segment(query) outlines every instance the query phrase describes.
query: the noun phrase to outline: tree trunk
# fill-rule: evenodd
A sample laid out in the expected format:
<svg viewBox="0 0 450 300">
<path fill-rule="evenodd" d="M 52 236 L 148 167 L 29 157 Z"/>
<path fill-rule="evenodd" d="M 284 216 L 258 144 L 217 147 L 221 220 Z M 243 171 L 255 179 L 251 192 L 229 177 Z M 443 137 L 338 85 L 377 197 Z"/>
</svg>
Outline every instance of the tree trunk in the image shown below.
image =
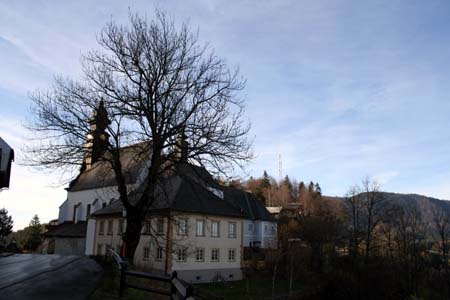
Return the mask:
<svg viewBox="0 0 450 300">
<path fill-rule="evenodd" d="M 143 218 L 140 217 L 138 213 L 127 212 L 127 222 L 126 231 L 124 239 L 125 247 L 125 258 L 131 263 L 133 263 L 134 255 L 140 240 L 141 233 L 142 227 L 142 222 Z"/>
</svg>

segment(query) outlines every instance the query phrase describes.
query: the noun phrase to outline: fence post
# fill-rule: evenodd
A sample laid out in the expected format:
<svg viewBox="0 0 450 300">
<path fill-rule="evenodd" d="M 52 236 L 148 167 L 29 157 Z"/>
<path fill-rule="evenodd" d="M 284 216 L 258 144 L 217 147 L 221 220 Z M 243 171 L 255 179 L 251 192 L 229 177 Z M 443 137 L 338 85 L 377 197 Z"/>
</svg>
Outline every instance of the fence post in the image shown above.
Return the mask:
<svg viewBox="0 0 450 300">
<path fill-rule="evenodd" d="M 177 291 L 175 286 L 173 282 L 177 277 L 177 273 L 178 272 L 174 271 L 172 273 L 170 284 L 171 282 L 171 297 L 169 297 L 173 300 L 174 300 L 173 295 L 177 296 Z"/>
<path fill-rule="evenodd" d="M 127 264 L 125 261 L 123 261 L 119 263 L 121 267 L 120 270 L 120 282 L 119 293 L 119 297 L 121 300 L 123 299 L 126 286 L 126 278 Z"/>
<path fill-rule="evenodd" d="M 188 299 L 189 297 L 193 296 L 194 292 L 193 294 L 193 288 L 190 284 L 186 289 L 186 294 L 184 298 L 182 299 Z"/>
</svg>

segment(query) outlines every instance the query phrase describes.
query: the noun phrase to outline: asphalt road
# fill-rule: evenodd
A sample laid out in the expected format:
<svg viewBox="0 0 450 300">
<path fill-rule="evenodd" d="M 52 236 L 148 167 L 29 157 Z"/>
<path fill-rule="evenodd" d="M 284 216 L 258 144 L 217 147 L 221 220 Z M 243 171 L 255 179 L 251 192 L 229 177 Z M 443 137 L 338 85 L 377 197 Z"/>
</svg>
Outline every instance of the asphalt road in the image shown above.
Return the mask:
<svg viewBox="0 0 450 300">
<path fill-rule="evenodd" d="M 86 299 L 94 289 L 101 276 L 102 269 L 95 261 L 86 257 L 80 256 L 45 255 L 23 254 L 17 254 L 12 256 L 0 257 L 0 299 L 34 299 L 44 299 L 48 300 L 57 299 Z"/>
</svg>

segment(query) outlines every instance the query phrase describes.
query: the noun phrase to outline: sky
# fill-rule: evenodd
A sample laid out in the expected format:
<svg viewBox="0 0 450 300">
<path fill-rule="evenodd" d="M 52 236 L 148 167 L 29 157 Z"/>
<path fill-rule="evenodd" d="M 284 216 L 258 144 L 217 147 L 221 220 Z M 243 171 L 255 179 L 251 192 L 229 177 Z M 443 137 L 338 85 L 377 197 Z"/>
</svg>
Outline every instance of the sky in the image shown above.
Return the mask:
<svg viewBox="0 0 450 300">
<path fill-rule="evenodd" d="M 404 193 L 416 193 L 450 200 L 450 2 L 446 1 L 289 1 L 285 0 L 267 1 L 188 1 L 126 1 L 122 0 L 94 1 L 14 1 L 0 0 L 0 136 L 14 148 L 17 158 L 13 168 L 10 189 L 0 192 L 0 208 L 5 207 L 13 217 L 16 230 L 25 227 L 36 213 L 44 223 L 57 217 L 59 206 L 67 196 L 58 174 L 28 168 L 20 164 L 24 146 L 30 144 L 30 134 L 22 125 L 31 118 L 29 94 L 37 90 L 49 90 L 56 75 L 77 79 L 81 77 L 80 56 L 87 51 L 98 48 L 96 38 L 104 24 L 111 20 L 126 25 L 130 11 L 152 18 L 157 7 L 167 12 L 178 23 L 188 21 L 194 30 L 198 28 L 201 42 L 207 42 L 231 67 L 238 66 L 248 83 L 241 95 L 246 100 L 246 117 L 251 121 L 255 158 L 247 167 L 246 175 L 259 176 L 265 170 L 275 178 L 279 177 L 279 156 L 282 163 L 282 174 L 299 180 L 319 182 L 324 194 L 341 196 L 365 177 L 377 180 L 385 191 Z"/>
</svg>

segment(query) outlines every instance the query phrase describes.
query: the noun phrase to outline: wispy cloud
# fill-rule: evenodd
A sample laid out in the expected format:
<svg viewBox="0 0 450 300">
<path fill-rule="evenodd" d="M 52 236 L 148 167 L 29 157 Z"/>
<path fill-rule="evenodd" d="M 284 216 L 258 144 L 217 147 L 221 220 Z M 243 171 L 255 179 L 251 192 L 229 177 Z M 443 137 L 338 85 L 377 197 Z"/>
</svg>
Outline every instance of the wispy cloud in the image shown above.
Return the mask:
<svg viewBox="0 0 450 300">
<path fill-rule="evenodd" d="M 449 173 L 450 159 L 449 123 L 450 101 L 448 70 L 450 66 L 450 29 L 447 13 L 450 6 L 447 2 L 430 3 L 397 1 L 362 2 L 358 1 L 173 1 L 98 1 L 54 2 L 36 1 L 0 2 L 0 91 L 1 117 L 22 120 L 29 104 L 25 96 L 28 91 L 49 86 L 54 72 L 77 78 L 80 74 L 79 58 L 81 53 L 96 47 L 96 35 L 104 24 L 112 19 L 124 24 L 130 9 L 151 17 L 155 6 L 166 10 L 179 21 L 188 19 L 193 27 L 200 27 L 200 40 L 209 41 L 217 53 L 233 65 L 237 64 L 248 80 L 245 96 L 247 103 L 247 115 L 252 121 L 257 159 L 249 166 L 249 174 L 257 176 L 265 170 L 274 175 L 278 175 L 278 155 L 282 156 L 284 172 L 299 179 L 319 181 L 325 193 L 339 195 L 366 176 L 381 180 L 386 191 L 419 192 L 450 199 L 444 175 Z M 22 134 L 0 124 L 0 134 L 5 135 L 15 144 L 28 142 L 17 137 Z M 25 194 L 15 197 L 12 189 L 0 195 L 11 194 L 8 204 L 17 209 L 25 205 Z M 28 176 L 20 170 L 20 176 Z"/>
</svg>

